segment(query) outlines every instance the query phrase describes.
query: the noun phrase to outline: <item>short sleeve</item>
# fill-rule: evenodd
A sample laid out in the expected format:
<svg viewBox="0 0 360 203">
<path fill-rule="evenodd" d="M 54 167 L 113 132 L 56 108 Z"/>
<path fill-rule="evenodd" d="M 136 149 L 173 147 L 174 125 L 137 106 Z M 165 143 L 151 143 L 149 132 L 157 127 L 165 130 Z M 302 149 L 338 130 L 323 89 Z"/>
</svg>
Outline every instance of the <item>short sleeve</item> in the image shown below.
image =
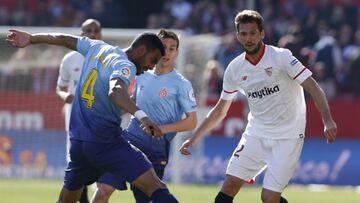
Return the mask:
<svg viewBox="0 0 360 203">
<path fill-rule="evenodd" d="M 77 51 L 83 55 L 84 56 L 86 56 L 91 47 L 99 41 L 97 40 L 93 40 L 87 37 L 80 37 L 82 38 L 78 38 L 77 43 Z"/>
<path fill-rule="evenodd" d="M 61 87 L 64 87 L 68 86 L 70 81 L 71 77 L 70 71 L 71 61 L 69 57 L 69 54 L 65 55 L 61 62 L 59 70 L 59 74 L 57 82 L 57 85 Z"/>
<path fill-rule="evenodd" d="M 196 111 L 197 105 L 195 95 L 193 89 L 193 88 L 190 82 L 186 80 L 185 79 L 183 85 L 180 85 L 179 88 L 179 93 L 178 97 L 179 101 L 181 107 L 184 112 L 192 112 Z"/>
<path fill-rule="evenodd" d="M 282 67 L 285 68 L 286 71 L 289 76 L 298 83 L 300 84 L 305 80 L 312 75 L 312 72 L 308 69 L 295 57 L 293 55 L 290 50 L 286 49 L 283 49 L 282 54 L 283 55 L 279 58 L 282 60 Z"/>
<path fill-rule="evenodd" d="M 136 72 L 136 68 L 134 64 L 129 61 L 125 60 L 124 60 L 116 62 L 112 66 L 111 64 L 112 72 L 109 79 L 110 80 L 114 78 L 118 78 L 122 80 L 126 83 L 127 87 L 129 87 L 132 80 L 135 79 Z"/>
<path fill-rule="evenodd" d="M 235 74 L 232 73 L 232 66 L 229 66 L 226 70 L 224 75 L 223 84 L 223 88 L 220 98 L 224 100 L 233 100 L 235 97 L 240 88 L 238 83 L 236 79 L 235 78 Z"/>
</svg>

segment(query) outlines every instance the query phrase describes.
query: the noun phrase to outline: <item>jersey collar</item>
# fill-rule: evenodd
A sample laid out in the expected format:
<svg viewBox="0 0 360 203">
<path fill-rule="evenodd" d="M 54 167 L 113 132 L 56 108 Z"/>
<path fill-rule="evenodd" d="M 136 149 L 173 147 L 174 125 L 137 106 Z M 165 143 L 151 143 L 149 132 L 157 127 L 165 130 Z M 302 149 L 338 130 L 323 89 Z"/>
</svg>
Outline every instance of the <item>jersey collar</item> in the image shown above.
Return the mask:
<svg viewBox="0 0 360 203">
<path fill-rule="evenodd" d="M 251 64 L 255 66 L 256 65 L 257 65 L 262 58 L 265 52 L 266 45 L 264 44 L 263 44 L 261 52 L 258 58 L 254 61 L 252 61 L 245 53 L 245 59 L 251 63 Z"/>
</svg>

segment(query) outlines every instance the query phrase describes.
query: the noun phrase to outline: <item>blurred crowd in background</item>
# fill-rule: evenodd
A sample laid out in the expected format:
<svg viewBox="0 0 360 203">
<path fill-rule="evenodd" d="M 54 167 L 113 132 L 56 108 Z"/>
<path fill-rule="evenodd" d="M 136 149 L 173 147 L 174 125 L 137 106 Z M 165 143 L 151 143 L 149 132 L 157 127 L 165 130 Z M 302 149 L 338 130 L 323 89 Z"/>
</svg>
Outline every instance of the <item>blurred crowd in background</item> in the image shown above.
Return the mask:
<svg viewBox="0 0 360 203">
<path fill-rule="evenodd" d="M 0 0 L 0 25 L 78 27 L 87 18 L 97 18 L 105 28 L 143 28 L 156 29 L 161 28 L 180 29 L 191 35 L 210 33 L 222 37 L 222 43 L 217 49 L 212 60 L 207 63 L 204 75 L 208 91 L 206 96 L 217 98 L 221 91 L 222 75 L 226 67 L 231 60 L 243 51 L 236 40 L 234 32 L 234 17 L 239 11 L 247 8 L 249 1 L 239 0 L 149 0 L 138 1 L 116 0 Z M 289 48 L 298 59 L 306 66 L 313 71 L 314 76 L 325 91 L 329 99 L 340 98 L 351 98 L 360 97 L 360 0 L 253 0 L 252 2 L 255 10 L 259 11 L 263 16 L 265 21 L 265 43 L 282 47 Z"/>
</svg>

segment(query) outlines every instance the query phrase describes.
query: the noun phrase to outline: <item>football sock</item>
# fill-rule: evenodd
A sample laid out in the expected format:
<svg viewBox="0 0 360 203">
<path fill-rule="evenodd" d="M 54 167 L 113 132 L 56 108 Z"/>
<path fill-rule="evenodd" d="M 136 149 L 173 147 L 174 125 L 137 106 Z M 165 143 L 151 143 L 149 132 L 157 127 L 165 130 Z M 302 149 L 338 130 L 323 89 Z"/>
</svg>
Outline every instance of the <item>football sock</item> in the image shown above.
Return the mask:
<svg viewBox="0 0 360 203">
<path fill-rule="evenodd" d="M 233 203 L 233 199 L 234 197 L 229 196 L 221 192 L 219 192 L 216 197 L 215 200 L 215 202 L 213 203 Z"/>
<path fill-rule="evenodd" d="M 160 188 L 153 192 L 152 196 L 151 194 L 151 198 L 153 201 L 153 203 L 178 203 L 177 199 L 170 193 L 168 189 L 164 188 Z"/>
<path fill-rule="evenodd" d="M 86 185 L 83 189 L 81 196 L 79 200 L 80 203 L 89 203 L 87 186 Z"/>
<path fill-rule="evenodd" d="M 280 202 L 278 203 L 288 203 L 288 202 L 284 197 L 280 196 Z"/>
<path fill-rule="evenodd" d="M 134 197 L 136 201 L 136 203 L 148 203 L 152 200 L 149 199 L 151 198 L 149 197 L 144 193 L 140 190 L 134 186 L 132 184 L 131 189 L 133 192 Z"/>
</svg>

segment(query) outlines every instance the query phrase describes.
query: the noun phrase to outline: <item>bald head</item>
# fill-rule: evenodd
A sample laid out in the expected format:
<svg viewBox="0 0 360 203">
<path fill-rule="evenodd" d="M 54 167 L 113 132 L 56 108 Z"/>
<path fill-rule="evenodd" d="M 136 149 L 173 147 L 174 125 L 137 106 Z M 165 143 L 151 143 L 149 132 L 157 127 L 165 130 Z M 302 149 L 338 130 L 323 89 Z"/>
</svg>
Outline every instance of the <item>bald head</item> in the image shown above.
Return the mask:
<svg viewBox="0 0 360 203">
<path fill-rule="evenodd" d="M 94 19 L 88 19 L 84 21 L 81 26 L 81 36 L 86 36 L 92 39 L 101 39 L 101 25 L 99 21 Z"/>
</svg>

